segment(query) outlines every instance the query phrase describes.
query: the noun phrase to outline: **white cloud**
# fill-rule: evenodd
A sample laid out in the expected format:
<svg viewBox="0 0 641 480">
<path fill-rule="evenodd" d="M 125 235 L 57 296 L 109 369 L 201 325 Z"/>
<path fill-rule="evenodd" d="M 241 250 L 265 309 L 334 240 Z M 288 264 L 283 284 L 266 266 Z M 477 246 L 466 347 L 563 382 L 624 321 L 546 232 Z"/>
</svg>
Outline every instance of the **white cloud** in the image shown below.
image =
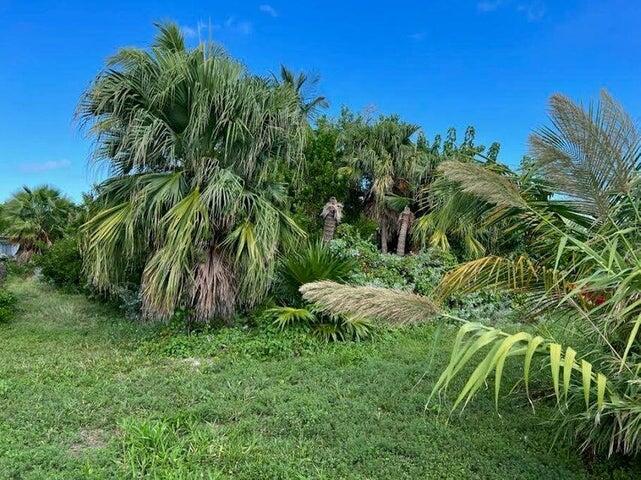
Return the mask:
<svg viewBox="0 0 641 480">
<path fill-rule="evenodd" d="M 278 12 L 271 5 L 267 4 L 262 4 L 259 6 L 259 10 L 264 13 L 273 17 L 278 17 Z"/>
<path fill-rule="evenodd" d="M 183 34 L 186 38 L 192 38 L 196 37 L 198 33 L 197 29 L 187 26 L 181 26 L 181 30 Z"/>
<path fill-rule="evenodd" d="M 71 165 L 70 161 L 66 159 L 62 159 L 60 160 L 52 160 L 43 162 L 39 162 L 24 164 L 19 166 L 19 170 L 24 173 L 40 173 L 67 168 Z"/>
<path fill-rule="evenodd" d="M 209 22 L 199 21 L 195 26 L 183 25 L 180 28 L 186 38 L 194 38 L 208 35 L 214 32 L 222 32 L 240 35 L 250 35 L 253 31 L 253 24 L 249 21 L 238 19 L 234 16 L 230 16 L 222 23 L 212 23 L 210 19 Z"/>
<path fill-rule="evenodd" d="M 499 8 L 507 7 L 525 16 L 528 21 L 537 21 L 542 19 L 546 12 L 545 5 L 542 0 L 530 0 L 522 1 L 518 3 L 513 0 L 483 0 L 477 3 L 477 8 L 480 13 L 489 13 L 501 9 Z"/>
<path fill-rule="evenodd" d="M 477 7 L 479 11 L 484 12 L 489 12 L 497 10 L 504 2 L 505 4 L 504 0 L 485 0 L 478 2 Z"/>
<path fill-rule="evenodd" d="M 517 10 L 523 13 L 529 21 L 537 21 L 543 18 L 546 12 L 545 7 L 542 3 L 537 1 L 531 2 L 518 5 Z"/>
<path fill-rule="evenodd" d="M 411 39 L 418 42 L 424 40 L 426 36 L 426 33 L 424 32 L 416 32 L 408 36 L 411 38 Z"/>
<path fill-rule="evenodd" d="M 247 35 L 251 34 L 253 30 L 253 26 L 251 22 L 244 20 L 239 20 L 232 16 L 228 17 L 223 26 L 223 29 L 228 31 L 232 33 L 243 35 Z M 216 29 L 216 26 L 213 27 Z"/>
</svg>

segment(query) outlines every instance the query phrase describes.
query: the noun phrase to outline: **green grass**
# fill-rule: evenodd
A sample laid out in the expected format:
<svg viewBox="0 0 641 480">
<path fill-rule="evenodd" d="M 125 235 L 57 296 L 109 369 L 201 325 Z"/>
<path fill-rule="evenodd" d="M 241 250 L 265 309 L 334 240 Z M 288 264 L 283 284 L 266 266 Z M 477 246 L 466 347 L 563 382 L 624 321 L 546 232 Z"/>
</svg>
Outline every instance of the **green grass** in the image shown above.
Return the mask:
<svg viewBox="0 0 641 480">
<path fill-rule="evenodd" d="M 18 297 L 21 311 L 12 322 L 0 326 L 0 479 L 153 478 L 164 479 L 269 478 L 316 479 L 466 478 L 529 479 L 632 478 L 639 473 L 611 463 L 600 463 L 588 471 L 571 446 L 551 445 L 556 431 L 540 422 L 546 415 L 535 417 L 528 411 L 524 397 L 515 395 L 504 400 L 498 417 L 490 390 L 463 413 L 448 418 L 448 410 L 436 404 L 424 407 L 434 381 L 446 359 L 452 333 L 448 327 L 423 326 L 380 335 L 371 342 L 324 345 L 296 331 L 281 335 L 268 328 L 249 329 L 237 328 L 193 336 L 170 334 L 167 329 L 139 326 L 80 296 L 59 293 L 32 280 L 13 282 L 9 287 Z"/>
</svg>

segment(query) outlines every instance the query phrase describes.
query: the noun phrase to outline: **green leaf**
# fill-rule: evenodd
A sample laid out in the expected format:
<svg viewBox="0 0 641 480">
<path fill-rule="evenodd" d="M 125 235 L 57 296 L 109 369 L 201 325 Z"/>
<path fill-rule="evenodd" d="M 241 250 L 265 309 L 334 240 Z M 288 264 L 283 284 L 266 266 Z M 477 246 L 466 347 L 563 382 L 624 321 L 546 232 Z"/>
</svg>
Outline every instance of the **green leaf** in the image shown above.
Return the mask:
<svg viewBox="0 0 641 480">
<path fill-rule="evenodd" d="M 495 405 L 498 410 L 498 402 L 500 391 L 500 387 L 503 369 L 505 361 L 512 347 L 517 343 L 531 339 L 531 335 L 524 332 L 520 332 L 506 338 L 500 345 L 500 347 L 497 351 L 492 361 L 495 365 Z"/>
<path fill-rule="evenodd" d="M 568 236 L 563 236 L 560 241 L 558 247 L 557 254 L 554 266 L 554 270 L 557 270 L 561 257 L 566 246 L 568 240 Z"/>
<path fill-rule="evenodd" d="M 583 390 L 585 403 L 587 410 L 589 407 L 589 403 L 590 391 L 592 375 L 592 364 L 582 359 L 581 363 L 582 379 Z"/>
<path fill-rule="evenodd" d="M 569 347 L 565 351 L 563 374 L 564 398 L 567 403 L 567 399 L 571 376 L 574 365 L 574 361 L 576 356 L 576 351 Z"/>
<path fill-rule="evenodd" d="M 621 359 L 620 371 L 622 370 L 630 350 L 637 336 L 639 329 L 641 325 L 641 313 L 639 315 L 634 323 L 633 327 L 628 339 L 624 353 Z"/>
<path fill-rule="evenodd" d="M 526 393 L 529 398 L 529 375 L 531 364 L 532 359 L 534 354 L 539 346 L 545 341 L 541 336 L 536 336 L 530 340 L 526 353 L 525 357 L 524 366 L 524 376 Z"/>
<path fill-rule="evenodd" d="M 561 345 L 556 343 L 552 343 L 549 347 L 550 353 L 550 364 L 553 383 L 554 388 L 557 401 L 560 401 L 559 375 L 560 367 L 561 349 Z"/>
<path fill-rule="evenodd" d="M 606 378 L 603 374 L 599 373 L 597 375 L 597 407 L 599 411 L 603 408 L 605 399 L 606 382 Z"/>
</svg>

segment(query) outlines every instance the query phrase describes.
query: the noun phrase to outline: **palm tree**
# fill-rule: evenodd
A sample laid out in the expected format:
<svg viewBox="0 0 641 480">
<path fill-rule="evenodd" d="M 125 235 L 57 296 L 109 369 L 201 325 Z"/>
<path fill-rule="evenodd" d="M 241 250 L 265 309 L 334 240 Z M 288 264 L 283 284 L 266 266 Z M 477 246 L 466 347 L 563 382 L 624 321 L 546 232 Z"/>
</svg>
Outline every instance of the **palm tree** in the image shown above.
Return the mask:
<svg viewBox="0 0 641 480">
<path fill-rule="evenodd" d="M 360 117 L 347 123 L 340 142 L 347 166 L 341 172 L 351 175 L 358 187 L 364 189 L 364 201 L 366 214 L 378 223 L 381 240 L 381 252 L 387 253 L 389 242 L 396 229 L 398 214 L 398 205 L 405 205 L 412 199 L 421 176 L 425 171 L 428 159 L 424 151 L 418 148 L 412 138 L 420 131 L 418 126 L 403 122 L 397 116 L 383 117 L 373 124 Z"/>
<path fill-rule="evenodd" d="M 131 265 L 142 264 L 141 282 L 144 314 L 153 318 L 168 318 L 179 308 L 186 308 L 194 319 L 206 321 L 216 317 L 229 319 L 237 310 L 260 302 L 269 288 L 277 254 L 283 243 L 304 235 L 288 214 L 286 187 L 278 181 L 278 172 L 284 161 L 294 164 L 301 160 L 307 125 L 295 91 L 271 79 L 254 76 L 219 48 L 207 42 L 189 51 L 177 24 L 161 24 L 151 50 L 127 48 L 114 55 L 81 100 L 79 114 L 97 140 L 96 157 L 106 163 L 112 176 L 96 188 L 93 204 L 94 215 L 84 226 L 87 238 L 85 252 L 88 274 L 95 285 L 107 291 L 131 273 Z"/>
<path fill-rule="evenodd" d="M 581 447 L 612 454 L 636 455 L 641 449 L 641 395 L 639 373 L 641 346 L 637 338 L 641 327 L 641 304 L 638 279 L 641 275 L 641 212 L 638 207 L 641 197 L 641 134 L 625 111 L 604 91 L 600 103 L 587 109 L 558 94 L 551 98 L 552 127 L 536 131 L 530 139 L 535 163 L 541 178 L 560 199 L 536 200 L 514 180 L 478 166 L 453 162 L 443 165 L 443 173 L 467 192 L 494 206 L 495 213 L 520 222 L 536 235 L 528 254 L 505 257 L 490 256 L 464 263 L 445 276 L 431 301 L 395 291 L 373 292 L 329 282 L 313 283 L 302 287 L 305 299 L 318 303 L 317 308 L 335 313 L 376 316 L 393 322 L 414 321 L 440 315 L 462 322 L 449 362 L 434 387 L 433 393 L 444 392 L 472 362 L 475 366 L 453 405 L 466 405 L 493 377 L 495 401 L 499 402 L 505 362 L 521 356 L 526 394 L 535 358 L 541 359 L 551 378 L 551 386 L 561 418 L 558 425 L 581 442 Z M 462 293 L 489 288 L 522 293 L 528 301 L 529 315 L 543 322 L 574 321 L 579 344 L 587 346 L 587 351 L 562 344 L 553 338 L 546 338 L 550 330 L 544 323 L 539 336 L 529 331 L 506 332 L 499 329 L 454 318 L 441 306 L 452 292 Z"/>
<path fill-rule="evenodd" d="M 341 221 L 342 217 L 343 204 L 338 202 L 335 197 L 330 197 L 329 201 L 325 205 L 321 214 L 324 221 L 323 236 L 323 242 L 326 243 L 332 240 L 335 231 L 338 224 Z"/>
<path fill-rule="evenodd" d="M 511 175 L 510 169 L 497 163 L 497 159 L 500 148 L 499 143 L 494 143 L 486 150 L 484 146 L 475 144 L 475 128 L 468 125 L 462 142 L 457 145 L 457 137 L 455 128 L 449 128 L 443 144 L 438 134 L 431 145 L 424 139 L 420 146 L 428 152 L 429 158 L 428 168 L 417 191 L 418 219 L 414 225 L 413 236 L 424 246 L 429 246 L 445 250 L 455 249 L 470 257 L 482 256 L 491 244 L 496 232 L 485 224 L 485 217 L 490 208 L 486 203 L 471 195 L 462 192 L 456 183 L 450 181 L 440 173 L 439 166 L 448 161 L 455 161 L 480 165 L 502 174 Z"/>
<path fill-rule="evenodd" d="M 398 237 L 397 250 L 397 254 L 401 256 L 404 255 L 407 235 L 414 219 L 414 215 L 411 211 L 409 206 L 406 206 L 403 211 L 399 216 L 398 221 L 398 230 L 399 232 Z"/>
<path fill-rule="evenodd" d="M 50 246 L 56 240 L 62 237 L 74 213 L 74 204 L 56 189 L 48 186 L 42 186 L 32 189 L 24 187 L 13 195 L 5 204 L 2 212 L 4 228 L 0 233 L 20 245 L 17 257 L 22 260 L 27 260 L 35 253 L 41 252 L 43 248 Z"/>
<path fill-rule="evenodd" d="M 311 78 L 303 72 L 296 74 L 285 66 L 281 64 L 280 77 L 280 82 L 284 85 L 293 89 L 298 99 L 300 107 L 304 114 L 309 117 L 314 116 L 318 110 L 329 106 L 327 99 L 323 96 L 314 96 L 313 90 L 318 82 L 318 78 Z"/>
</svg>

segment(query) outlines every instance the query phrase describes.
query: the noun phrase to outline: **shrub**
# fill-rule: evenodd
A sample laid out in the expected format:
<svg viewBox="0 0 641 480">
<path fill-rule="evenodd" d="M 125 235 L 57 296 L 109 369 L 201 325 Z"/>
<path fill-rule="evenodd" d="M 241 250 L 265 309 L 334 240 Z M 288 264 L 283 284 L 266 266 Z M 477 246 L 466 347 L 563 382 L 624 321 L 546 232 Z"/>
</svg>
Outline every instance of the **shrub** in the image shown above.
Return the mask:
<svg viewBox="0 0 641 480">
<path fill-rule="evenodd" d="M 37 255 L 33 255 L 29 261 L 19 261 L 14 259 L 10 259 L 5 261 L 6 271 L 6 277 L 16 277 L 25 278 L 30 276 L 34 274 L 35 265 L 35 261 L 38 257 Z"/>
<path fill-rule="evenodd" d="M 58 287 L 70 290 L 78 290 L 85 284 L 82 272 L 82 260 L 79 247 L 78 239 L 75 237 L 65 237 L 55 243 L 37 259 L 36 263 L 41 269 L 41 273 L 44 278 Z"/>
<path fill-rule="evenodd" d="M 7 321 L 13 316 L 16 310 L 17 301 L 14 295 L 9 292 L 5 289 L 0 289 L 0 323 Z"/>
<path fill-rule="evenodd" d="M 323 280 L 346 281 L 352 276 L 358 263 L 352 258 L 339 255 L 320 242 L 309 244 L 301 250 L 292 252 L 284 257 L 280 263 L 278 279 L 279 300 L 287 306 L 278 306 L 267 310 L 265 316 L 272 319 L 275 325 L 282 329 L 293 326 L 305 326 L 315 335 L 326 341 L 357 340 L 368 337 L 371 332 L 371 323 L 365 319 L 351 316 L 325 314 L 316 310 L 313 306 L 304 301 L 299 291 L 300 287 L 307 283 Z"/>
<path fill-rule="evenodd" d="M 456 259 L 452 254 L 438 249 L 427 249 L 415 255 L 399 256 L 391 254 L 382 254 L 372 242 L 362 237 L 358 231 L 350 225 L 342 225 L 338 227 L 337 238 L 330 243 L 330 249 L 336 256 L 356 261 L 358 266 L 348 280 L 351 284 L 376 286 L 406 290 L 425 295 L 429 294 L 438 283 L 444 274 L 456 264 Z"/>
<path fill-rule="evenodd" d="M 303 284 L 320 280 L 346 281 L 358 265 L 355 260 L 337 255 L 320 242 L 312 242 L 299 251 L 291 252 L 282 258 L 279 266 L 278 285 L 279 295 L 289 303 L 293 302 L 300 303 L 301 297 L 298 290 Z"/>
</svg>

